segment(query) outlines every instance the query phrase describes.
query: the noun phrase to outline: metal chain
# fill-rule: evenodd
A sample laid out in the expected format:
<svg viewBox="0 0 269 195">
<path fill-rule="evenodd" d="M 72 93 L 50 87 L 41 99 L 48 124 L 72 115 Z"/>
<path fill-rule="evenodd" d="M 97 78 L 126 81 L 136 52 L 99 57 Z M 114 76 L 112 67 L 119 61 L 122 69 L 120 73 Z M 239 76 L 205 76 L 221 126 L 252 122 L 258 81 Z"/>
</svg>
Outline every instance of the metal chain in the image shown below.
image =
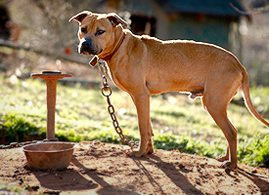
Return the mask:
<svg viewBox="0 0 269 195">
<path fill-rule="evenodd" d="M 122 129 L 119 125 L 119 123 L 115 114 L 115 109 L 111 102 L 110 97 L 112 94 L 112 90 L 109 86 L 107 80 L 107 67 L 105 63 L 103 62 L 98 61 L 98 66 L 101 78 L 102 78 L 102 82 L 103 86 L 101 89 L 101 92 L 104 97 L 106 97 L 106 98 L 108 105 L 108 113 L 109 113 L 115 130 L 118 134 L 122 142 L 127 144 L 132 148 L 130 149 L 137 148 L 139 144 L 139 143 L 135 141 L 131 140 L 127 137 L 123 135 Z"/>
<path fill-rule="evenodd" d="M 33 141 L 19 142 L 21 143 L 17 142 L 11 142 L 10 144 L 6 145 L 0 145 L 0 149 L 9 149 L 13 148 L 20 147 L 34 143 L 44 142 L 43 141 L 45 140 L 40 141 L 34 140 Z"/>
</svg>

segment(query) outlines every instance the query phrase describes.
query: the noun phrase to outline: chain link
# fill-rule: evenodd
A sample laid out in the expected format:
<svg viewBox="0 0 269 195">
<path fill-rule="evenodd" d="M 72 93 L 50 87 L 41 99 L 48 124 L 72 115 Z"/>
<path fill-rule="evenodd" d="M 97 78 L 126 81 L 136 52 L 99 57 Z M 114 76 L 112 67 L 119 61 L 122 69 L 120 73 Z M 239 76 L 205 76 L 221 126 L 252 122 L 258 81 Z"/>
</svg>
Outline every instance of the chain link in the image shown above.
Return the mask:
<svg viewBox="0 0 269 195">
<path fill-rule="evenodd" d="M 21 143 L 17 142 L 11 142 L 10 144 L 6 145 L 0 145 L 0 149 L 9 149 L 13 148 L 20 147 L 31 144 L 35 143 L 44 142 L 44 140 L 40 141 L 34 140 L 33 141 L 19 142 Z"/>
<path fill-rule="evenodd" d="M 98 66 L 101 78 L 102 78 L 102 82 L 103 86 L 101 89 L 101 92 L 104 97 L 106 97 L 106 98 L 108 105 L 107 110 L 108 108 L 108 113 L 109 113 L 115 130 L 118 134 L 122 142 L 127 144 L 132 148 L 130 149 L 137 148 L 139 144 L 139 143 L 133 140 L 131 140 L 127 137 L 123 135 L 122 129 L 120 126 L 115 113 L 115 109 L 111 102 L 110 97 L 112 94 L 112 89 L 109 87 L 107 79 L 107 68 L 105 63 L 98 60 Z"/>
</svg>

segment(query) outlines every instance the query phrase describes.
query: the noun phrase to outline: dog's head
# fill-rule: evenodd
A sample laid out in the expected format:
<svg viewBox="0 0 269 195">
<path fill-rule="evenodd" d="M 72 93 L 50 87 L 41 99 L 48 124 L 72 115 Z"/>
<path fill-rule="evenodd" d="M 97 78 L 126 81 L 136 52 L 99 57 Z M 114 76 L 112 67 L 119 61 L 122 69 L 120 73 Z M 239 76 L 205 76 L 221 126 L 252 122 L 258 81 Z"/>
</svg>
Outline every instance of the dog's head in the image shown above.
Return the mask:
<svg viewBox="0 0 269 195">
<path fill-rule="evenodd" d="M 116 40 L 116 31 L 123 28 L 120 26 L 122 25 L 127 27 L 127 23 L 116 14 L 115 13 L 107 14 L 95 14 L 88 11 L 84 11 L 72 17 L 69 21 L 76 20 L 79 24 L 79 28 L 78 35 L 80 42 L 78 48 L 78 52 L 83 54 L 90 55 L 98 55 L 102 53 L 108 53 L 113 47 L 113 45 Z"/>
</svg>

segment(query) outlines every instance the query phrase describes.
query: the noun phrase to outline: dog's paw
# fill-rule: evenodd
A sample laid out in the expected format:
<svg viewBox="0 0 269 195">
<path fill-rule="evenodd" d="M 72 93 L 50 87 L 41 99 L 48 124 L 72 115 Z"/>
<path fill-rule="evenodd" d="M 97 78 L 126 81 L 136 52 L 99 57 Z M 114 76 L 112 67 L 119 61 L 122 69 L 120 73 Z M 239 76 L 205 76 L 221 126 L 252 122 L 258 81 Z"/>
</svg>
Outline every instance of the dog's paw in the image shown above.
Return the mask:
<svg viewBox="0 0 269 195">
<path fill-rule="evenodd" d="M 138 157 L 145 156 L 146 155 L 146 151 L 134 150 L 132 151 L 127 153 L 128 156 L 131 157 Z"/>
<path fill-rule="evenodd" d="M 217 157 L 216 160 L 220 162 L 224 162 L 229 160 L 229 156 L 227 155 L 221 155 Z"/>
<path fill-rule="evenodd" d="M 153 147 L 151 148 L 147 148 L 147 154 L 151 154 L 154 153 L 154 148 Z"/>
<path fill-rule="evenodd" d="M 147 146 L 146 150 L 146 154 L 152 154 L 154 151 L 153 144 L 150 142 Z"/>
<path fill-rule="evenodd" d="M 237 167 L 237 163 L 233 163 L 230 161 L 224 161 L 220 167 L 225 169 L 225 171 L 226 173 L 236 169 Z"/>
</svg>

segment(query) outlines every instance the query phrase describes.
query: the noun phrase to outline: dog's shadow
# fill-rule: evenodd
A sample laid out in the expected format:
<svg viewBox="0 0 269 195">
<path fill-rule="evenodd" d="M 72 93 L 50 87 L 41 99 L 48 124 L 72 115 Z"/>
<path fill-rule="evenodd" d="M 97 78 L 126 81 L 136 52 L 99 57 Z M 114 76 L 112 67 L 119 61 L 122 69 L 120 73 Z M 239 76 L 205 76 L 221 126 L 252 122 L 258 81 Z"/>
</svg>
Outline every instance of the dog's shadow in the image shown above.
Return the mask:
<svg viewBox="0 0 269 195">
<path fill-rule="evenodd" d="M 250 180 L 260 189 L 260 193 L 266 195 L 264 194 L 269 194 L 269 182 L 265 180 L 268 180 L 269 176 L 267 175 L 259 175 L 251 174 L 250 176 L 250 173 L 241 168 L 239 168 L 238 173 Z"/>
<path fill-rule="evenodd" d="M 137 166 L 144 174 L 146 176 L 153 187 L 157 188 L 161 195 L 162 194 L 167 194 L 163 188 L 164 187 L 163 185 L 158 183 L 155 178 L 153 178 L 151 174 L 148 170 L 144 165 L 143 160 L 145 163 L 145 161 L 157 167 L 165 174 L 166 174 L 169 179 L 180 189 L 186 194 L 202 194 L 200 195 L 204 194 L 194 186 L 188 181 L 184 175 L 182 175 L 172 163 L 167 163 L 163 161 L 157 156 L 155 154 L 151 154 L 146 157 L 134 158 L 136 157 L 128 157 L 126 158 L 131 158 Z M 114 191 L 125 192 L 125 190 L 123 189 L 119 189 L 117 188 L 119 187 L 108 184 L 96 171 L 91 171 L 89 170 L 81 163 L 76 158 L 72 158 L 72 163 L 77 167 L 83 170 L 86 170 L 86 174 L 97 183 L 102 187 L 98 190 L 98 194 L 107 194 L 107 188 L 108 190 L 113 192 Z M 137 194 L 136 192 L 128 190 L 126 193 L 131 194 Z M 99 159 L 103 157 L 99 155 Z"/>
<path fill-rule="evenodd" d="M 126 193 L 133 195 L 139 194 L 131 189 L 121 188 L 117 186 L 107 183 L 105 179 L 95 170 L 91 170 L 86 167 L 75 157 L 73 157 L 71 162 L 75 166 L 77 170 L 71 169 L 67 169 L 63 171 L 50 172 L 38 171 L 34 172 L 34 174 L 39 181 L 42 186 L 49 189 L 54 190 L 64 191 L 85 190 L 97 190 L 97 194 L 114 194 L 115 192 Z M 152 165 L 156 167 L 166 175 L 175 186 L 185 194 L 204 194 L 192 184 L 188 180 L 181 171 L 189 171 L 182 169 L 180 171 L 176 165 L 172 163 L 168 163 L 162 160 L 161 158 L 154 154 L 151 154 L 146 157 L 135 158 L 133 157 L 126 157 L 132 159 L 141 172 L 146 176 L 151 185 L 157 189 L 158 193 L 163 194 L 167 194 L 164 184 L 157 180 L 150 172 L 146 166 L 147 164 Z M 269 187 L 269 183 L 263 179 L 256 176 L 252 176 L 248 175 L 248 173 L 241 169 L 238 173 L 250 180 L 259 188 L 262 194 L 267 194 Z M 235 178 L 239 175 L 230 175 Z M 78 171 L 83 171 L 82 176 Z M 102 154 L 98 156 L 102 159 Z M 102 187 L 99 189 L 97 188 Z M 128 185 L 130 187 L 132 186 Z"/>
<path fill-rule="evenodd" d="M 164 173 L 165 173 L 168 178 L 179 188 L 185 193 L 188 194 L 204 194 L 194 186 L 187 180 L 185 176 L 181 174 L 179 170 L 177 169 L 173 163 L 169 163 L 165 162 L 155 154 L 151 154 L 144 158 L 143 159 L 143 160 L 155 165 L 157 167 Z M 269 182 L 265 180 L 269 178 L 268 176 L 251 175 L 246 171 L 242 169 L 239 169 L 235 175 L 228 174 L 229 176 L 234 178 L 238 177 L 238 174 L 242 175 L 242 176 L 251 181 L 259 188 L 261 193 L 263 194 L 267 194 L 269 195 Z M 165 194 L 158 182 L 154 180 L 143 164 L 141 162 L 142 158 L 133 158 L 134 161 L 140 169 L 142 169 L 149 180 L 153 186 L 158 186 L 160 191 L 164 194 Z"/>
<path fill-rule="evenodd" d="M 102 187 L 96 191 L 96 193 L 102 195 L 102 194 L 111 195 L 117 194 L 117 192 L 121 194 L 137 195 L 138 193 L 130 191 L 130 190 L 111 185 L 104 180 L 102 176 L 101 176 L 95 171 L 90 170 L 87 168 L 75 158 L 72 158 L 72 163 L 79 168 L 85 171 L 85 175 L 86 174 L 97 183 L 96 185 L 98 184 Z"/>
<path fill-rule="evenodd" d="M 185 176 L 181 174 L 175 166 L 171 163 L 167 163 L 165 162 L 160 158 L 154 154 L 150 154 L 145 158 L 142 159 L 146 161 L 147 161 L 152 164 L 153 164 L 157 167 L 164 173 L 165 173 L 168 178 L 179 188 L 186 194 L 204 194 L 194 186 L 187 180 Z M 145 175 L 146 175 L 153 186 L 158 186 L 159 190 L 162 194 L 166 194 L 158 183 L 158 182 L 154 180 L 151 175 L 145 167 L 141 162 L 142 158 L 133 158 L 134 161 L 138 167 L 144 171 Z"/>
</svg>

